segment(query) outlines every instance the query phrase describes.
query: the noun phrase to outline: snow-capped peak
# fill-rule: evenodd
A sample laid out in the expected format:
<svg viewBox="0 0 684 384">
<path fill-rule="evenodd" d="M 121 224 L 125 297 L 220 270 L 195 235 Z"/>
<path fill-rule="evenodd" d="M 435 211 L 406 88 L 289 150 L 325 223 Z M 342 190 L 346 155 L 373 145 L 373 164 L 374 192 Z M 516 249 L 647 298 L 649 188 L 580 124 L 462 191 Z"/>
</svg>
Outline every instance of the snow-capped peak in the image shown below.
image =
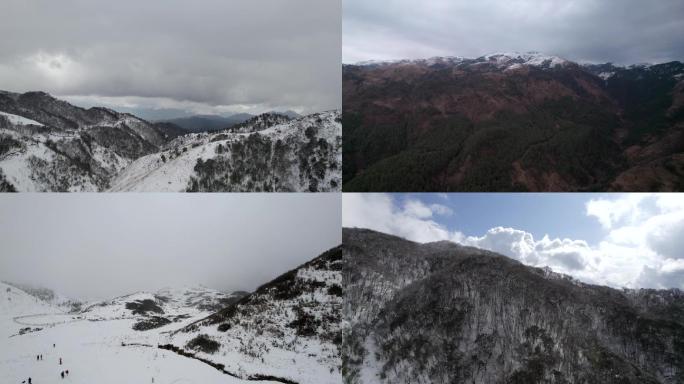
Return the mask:
<svg viewBox="0 0 684 384">
<path fill-rule="evenodd" d="M 571 62 L 560 57 L 551 55 L 547 55 L 537 52 L 499 52 L 485 55 L 475 59 L 469 59 L 457 56 L 432 57 L 424 59 L 384 60 L 379 61 L 375 60 L 365 61 L 359 62 L 353 65 L 360 66 L 376 66 L 399 65 L 421 65 L 432 66 L 442 64 L 460 65 L 463 64 L 493 64 L 498 67 L 505 69 L 514 69 L 523 66 L 532 66 L 546 68 L 553 68 L 557 66 L 565 65 Z"/>
<path fill-rule="evenodd" d="M 495 64 L 495 65 L 512 69 L 522 66 L 532 66 L 554 68 L 552 67 L 561 66 L 570 62 L 557 56 L 547 55 L 537 52 L 528 52 L 524 53 L 514 52 L 505 52 L 503 53 L 494 53 L 483 56 L 478 60 L 483 60 L 487 62 Z"/>
</svg>

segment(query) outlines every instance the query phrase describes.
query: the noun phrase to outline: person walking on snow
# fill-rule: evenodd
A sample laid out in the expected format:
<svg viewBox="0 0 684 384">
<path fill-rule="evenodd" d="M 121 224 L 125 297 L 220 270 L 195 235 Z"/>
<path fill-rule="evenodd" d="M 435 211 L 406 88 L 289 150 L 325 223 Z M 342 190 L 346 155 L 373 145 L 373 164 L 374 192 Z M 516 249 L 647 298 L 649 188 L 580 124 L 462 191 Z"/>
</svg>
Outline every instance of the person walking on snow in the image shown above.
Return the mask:
<svg viewBox="0 0 684 384">
<path fill-rule="evenodd" d="M 60 356 L 59 361 L 59 365 L 62 365 L 62 359 Z"/>
<path fill-rule="evenodd" d="M 69 370 L 66 370 L 65 372 L 67 377 L 69 374 Z"/>
<path fill-rule="evenodd" d="M 61 378 L 64 379 L 64 371 L 62 371 L 61 374 Z"/>
<path fill-rule="evenodd" d="M 37 362 L 40 358 L 40 355 L 38 355 L 36 356 Z"/>
</svg>

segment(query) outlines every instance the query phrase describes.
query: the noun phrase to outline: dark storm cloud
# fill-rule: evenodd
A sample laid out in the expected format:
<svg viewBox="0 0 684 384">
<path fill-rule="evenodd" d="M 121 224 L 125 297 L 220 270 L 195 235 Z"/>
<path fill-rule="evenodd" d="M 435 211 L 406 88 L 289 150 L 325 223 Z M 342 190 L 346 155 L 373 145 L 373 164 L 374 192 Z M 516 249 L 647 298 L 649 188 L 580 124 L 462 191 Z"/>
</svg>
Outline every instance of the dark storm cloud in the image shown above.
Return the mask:
<svg viewBox="0 0 684 384">
<path fill-rule="evenodd" d="M 61 96 L 68 96 L 82 104 L 137 104 L 186 109 L 198 112 L 252 112 L 273 109 L 294 109 L 305 112 L 340 108 L 340 61 L 341 5 L 337 0 L 263 0 L 241 1 L 208 0 L 198 1 L 160 0 L 145 1 L 123 0 L 114 2 L 79 0 L 58 2 L 46 0 L 3 1 L 0 23 L 0 88 L 15 91 L 42 90 Z"/>
<path fill-rule="evenodd" d="M 22 194 L 0 198 L 0 280 L 28 283 L 47 287 L 76 298 L 106 298 L 136 291 L 202 284 L 216 289 L 233 290 L 251 290 L 281 274 L 317 256 L 324 251 L 341 243 L 341 203 L 339 194 L 254 194 L 104 194 Z"/>
<path fill-rule="evenodd" d="M 578 61 L 623 63 L 659 62 L 684 59 L 684 0 L 662 0 L 645 2 L 641 0 L 433 0 L 419 2 L 404 0 L 392 0 L 380 2 L 360 0 L 344 0 L 343 5 L 343 61 L 349 63 L 365 60 L 413 58 L 450 55 L 475 58 L 492 52 L 537 51 Z"/>
</svg>

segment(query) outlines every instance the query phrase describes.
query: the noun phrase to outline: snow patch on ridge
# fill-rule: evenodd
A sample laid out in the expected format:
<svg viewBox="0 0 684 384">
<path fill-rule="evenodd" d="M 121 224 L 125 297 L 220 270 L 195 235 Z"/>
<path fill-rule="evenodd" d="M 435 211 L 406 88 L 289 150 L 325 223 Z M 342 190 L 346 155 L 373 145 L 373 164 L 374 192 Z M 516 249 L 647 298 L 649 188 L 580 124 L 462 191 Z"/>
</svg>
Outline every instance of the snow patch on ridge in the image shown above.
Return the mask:
<svg viewBox="0 0 684 384">
<path fill-rule="evenodd" d="M 0 111 L 0 116 L 3 116 L 7 118 L 10 122 L 11 123 L 17 125 L 30 125 L 43 126 L 45 125 L 34 120 L 29 119 L 22 116 Z"/>
</svg>

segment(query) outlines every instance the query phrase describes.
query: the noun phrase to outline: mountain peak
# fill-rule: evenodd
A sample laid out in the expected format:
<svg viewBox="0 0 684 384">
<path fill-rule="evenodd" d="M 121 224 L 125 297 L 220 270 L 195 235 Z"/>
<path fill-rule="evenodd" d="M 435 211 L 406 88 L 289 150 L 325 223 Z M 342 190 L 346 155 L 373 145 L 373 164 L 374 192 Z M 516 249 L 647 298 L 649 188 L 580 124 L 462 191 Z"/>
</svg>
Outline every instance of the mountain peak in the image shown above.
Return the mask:
<svg viewBox="0 0 684 384">
<path fill-rule="evenodd" d="M 266 112 L 250 118 L 249 119 L 230 128 L 228 132 L 239 133 L 247 133 L 260 131 L 268 128 L 277 125 L 289 122 L 292 118 L 286 114 L 275 112 Z"/>
<path fill-rule="evenodd" d="M 566 65 L 572 62 L 557 56 L 544 54 L 535 51 L 531 51 L 529 52 L 504 52 L 489 54 L 476 59 L 476 61 L 484 61 L 495 65 L 499 67 L 503 67 L 509 69 L 519 68 L 523 66 L 531 66 L 549 68 Z"/>
</svg>

